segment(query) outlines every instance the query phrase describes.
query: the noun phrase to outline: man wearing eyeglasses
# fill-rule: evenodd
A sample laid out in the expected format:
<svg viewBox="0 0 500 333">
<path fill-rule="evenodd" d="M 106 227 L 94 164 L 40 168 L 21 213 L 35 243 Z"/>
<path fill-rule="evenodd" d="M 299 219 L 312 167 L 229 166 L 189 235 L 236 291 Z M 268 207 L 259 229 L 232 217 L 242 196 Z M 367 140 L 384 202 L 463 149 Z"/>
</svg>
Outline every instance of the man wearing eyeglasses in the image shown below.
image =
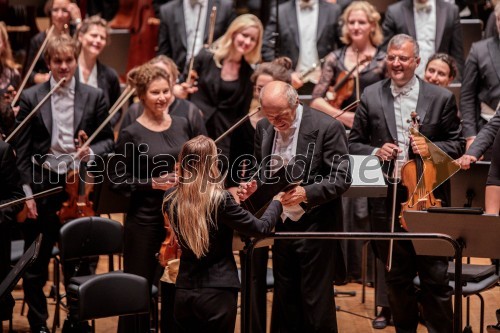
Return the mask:
<svg viewBox="0 0 500 333">
<path fill-rule="evenodd" d="M 386 62 L 389 78 L 374 84 L 366 88 L 361 98 L 361 102 L 356 112 L 353 126 L 349 138 L 349 154 L 377 156 L 380 160 L 388 182 L 399 181 L 402 163 L 413 158 L 431 159 L 435 163 L 439 163 L 435 154 L 423 137 L 410 136 L 409 130 L 412 112 L 416 112 L 420 120 L 420 132 L 440 149 L 454 159 L 463 152 L 463 141 L 454 95 L 446 89 L 425 82 L 415 75 L 415 71 L 420 62 L 418 43 L 410 36 L 401 34 L 395 36 L 389 41 Z M 413 279 L 418 273 L 421 283 L 421 296 L 419 300 L 423 307 L 425 320 L 429 332 L 452 332 L 452 316 L 451 289 L 448 285 L 447 271 L 448 262 L 446 257 L 417 256 L 410 240 L 394 242 L 392 269 L 386 272 L 386 280 L 390 305 L 397 333 L 416 332 L 418 321 L 417 299 L 414 290 Z M 370 198 L 369 203 L 370 214 L 373 231 L 389 232 L 391 223 L 393 190 L 392 183 L 386 198 Z M 434 196 L 443 200 L 443 207 L 449 203 L 449 184 L 445 182 L 434 191 Z M 400 214 L 400 204 L 407 199 L 406 188 L 398 183 L 396 195 L 396 219 Z M 377 251 L 381 261 L 387 261 L 389 249 L 386 242 L 376 242 Z M 404 231 L 397 220 L 394 231 L 399 232 Z M 398 159 L 398 169 L 395 168 L 396 155 Z"/>
</svg>

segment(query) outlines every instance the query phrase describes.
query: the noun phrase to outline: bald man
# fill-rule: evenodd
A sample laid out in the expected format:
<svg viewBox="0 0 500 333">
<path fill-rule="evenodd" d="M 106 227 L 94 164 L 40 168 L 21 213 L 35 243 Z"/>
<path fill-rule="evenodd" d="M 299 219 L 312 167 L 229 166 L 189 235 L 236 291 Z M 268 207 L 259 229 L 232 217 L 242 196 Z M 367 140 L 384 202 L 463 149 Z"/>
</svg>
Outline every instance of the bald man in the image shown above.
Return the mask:
<svg viewBox="0 0 500 333">
<path fill-rule="evenodd" d="M 258 178 L 260 183 L 265 183 L 276 170 L 267 162 L 270 155 L 275 159 L 304 166 L 300 185 L 286 193 L 281 199 L 284 207 L 283 222 L 276 225 L 276 231 L 303 232 L 325 232 L 342 231 L 342 211 L 341 196 L 349 187 L 347 180 L 349 176 L 347 139 L 343 125 L 338 121 L 325 114 L 300 103 L 296 92 L 288 83 L 273 81 L 262 89 L 260 101 L 264 118 L 257 125 L 255 139 L 255 156 L 259 163 L 264 162 Z M 330 240 L 276 240 L 273 249 L 274 288 L 272 332 L 337 332 L 333 285 L 335 279 L 343 280 L 345 276 L 345 267 L 339 242 Z M 243 184 L 238 191 L 241 200 L 245 199 L 256 190 L 257 184 Z"/>
</svg>

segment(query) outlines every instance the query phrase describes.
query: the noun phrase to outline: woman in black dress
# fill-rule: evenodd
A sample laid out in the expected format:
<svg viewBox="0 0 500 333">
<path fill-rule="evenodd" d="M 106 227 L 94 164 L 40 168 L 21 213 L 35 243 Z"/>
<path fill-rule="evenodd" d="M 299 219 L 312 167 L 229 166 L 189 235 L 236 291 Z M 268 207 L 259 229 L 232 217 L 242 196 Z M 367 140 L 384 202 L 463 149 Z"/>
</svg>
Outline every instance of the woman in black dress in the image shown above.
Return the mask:
<svg viewBox="0 0 500 333">
<path fill-rule="evenodd" d="M 144 107 L 144 112 L 130 125 L 121 131 L 116 146 L 116 153 L 124 162 L 117 164 L 116 174 L 112 175 L 112 188 L 129 195 L 131 199 L 125 222 L 124 245 L 124 271 L 145 277 L 152 286 L 158 267 L 158 263 L 155 257 L 165 237 L 164 222 L 161 208 L 164 191 L 176 184 L 174 171 L 176 158 L 183 144 L 190 139 L 188 122 L 186 118 L 169 115 L 167 111 L 171 94 L 170 76 L 163 70 L 153 65 L 143 65 L 129 73 L 131 83 L 136 89 L 139 97 Z M 121 319 L 120 328 L 127 329 L 132 329 L 134 325 L 129 323 L 127 319 Z M 147 316 L 143 316 L 140 332 L 148 332 Z"/>
<path fill-rule="evenodd" d="M 119 78 L 117 72 L 112 68 L 101 63 L 98 58 L 108 43 L 109 31 L 106 21 L 99 16 L 91 16 L 83 21 L 77 32 L 77 36 L 80 48 L 80 53 L 78 59 L 78 70 L 75 76 L 80 82 L 87 84 L 96 88 L 100 88 L 103 92 L 106 103 L 109 109 L 116 101 L 121 93 Z M 113 128 L 120 117 L 120 113 L 117 113 L 110 123 Z"/>
<path fill-rule="evenodd" d="M 208 134 L 213 140 L 218 137 L 244 116 L 249 108 L 252 97 L 252 86 L 249 81 L 253 71 L 250 65 L 258 63 L 260 59 L 263 29 L 261 22 L 255 15 L 245 14 L 238 17 L 233 21 L 224 35 L 215 42 L 211 50 L 202 49 L 195 59 L 194 69 L 198 75 L 198 91 L 190 96 L 190 100 L 202 110 Z M 230 147 L 230 135 L 216 144 L 224 156 L 228 156 Z"/>
<path fill-rule="evenodd" d="M 223 180 L 217 166 L 217 148 L 214 141 L 204 136 L 198 136 L 184 145 L 179 156 L 179 185 L 165 194 L 164 207 L 165 216 L 169 219 L 181 247 L 182 252 L 176 284 L 176 290 L 174 316 L 180 332 L 234 332 L 237 309 L 237 296 L 240 285 L 232 249 L 233 229 L 249 236 L 257 236 L 271 232 L 282 213 L 282 207 L 277 194 L 260 220 L 239 206 L 229 192 L 223 190 Z"/>
<path fill-rule="evenodd" d="M 341 121 L 346 127 L 351 128 L 354 120 L 354 112 L 348 112 L 342 113 L 340 109 L 334 107 L 326 100 L 332 97 L 328 91 L 329 87 L 335 85 L 340 73 L 349 71 L 361 60 L 372 59 L 359 65 L 358 69 L 353 72 L 353 78 L 359 70 L 359 93 L 361 94 L 365 87 L 385 78 L 385 52 L 378 48 L 382 41 L 383 37 L 379 22 L 381 17 L 373 5 L 365 1 L 356 1 L 347 7 L 342 16 L 343 25 L 341 39 L 345 46 L 331 53 L 326 57 L 319 82 L 313 89 L 311 106 Z M 346 98 L 341 105 L 343 109 L 358 98 L 355 86 L 351 95 Z"/>
</svg>

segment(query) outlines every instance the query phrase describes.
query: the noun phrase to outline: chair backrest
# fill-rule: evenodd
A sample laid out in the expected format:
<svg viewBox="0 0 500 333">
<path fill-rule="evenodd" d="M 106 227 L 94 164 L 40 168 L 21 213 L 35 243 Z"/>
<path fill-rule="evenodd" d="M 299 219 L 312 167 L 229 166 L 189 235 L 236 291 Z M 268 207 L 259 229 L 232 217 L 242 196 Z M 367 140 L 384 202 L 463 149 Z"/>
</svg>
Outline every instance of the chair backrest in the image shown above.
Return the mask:
<svg viewBox="0 0 500 333">
<path fill-rule="evenodd" d="M 105 218 L 97 217 L 83 217 L 67 222 L 60 230 L 60 253 L 62 261 L 77 260 L 102 255 L 110 255 L 122 253 L 123 249 L 123 227 L 119 222 Z"/>
<path fill-rule="evenodd" d="M 464 59 L 467 59 L 470 49 L 473 43 L 478 41 L 482 39 L 483 22 L 479 19 L 461 19 L 460 21 L 462 29 L 463 41 Z"/>
<path fill-rule="evenodd" d="M 81 278 L 83 282 L 79 284 L 70 284 L 67 291 L 70 298 L 77 300 L 77 303 L 70 301 L 70 314 L 76 321 L 81 321 L 114 316 L 119 316 L 145 313 L 149 313 L 150 297 L 150 288 L 148 282 L 144 277 L 120 272 L 114 272 L 105 274 L 96 275 L 89 279 Z M 78 277 L 71 281 L 78 281 Z"/>
</svg>

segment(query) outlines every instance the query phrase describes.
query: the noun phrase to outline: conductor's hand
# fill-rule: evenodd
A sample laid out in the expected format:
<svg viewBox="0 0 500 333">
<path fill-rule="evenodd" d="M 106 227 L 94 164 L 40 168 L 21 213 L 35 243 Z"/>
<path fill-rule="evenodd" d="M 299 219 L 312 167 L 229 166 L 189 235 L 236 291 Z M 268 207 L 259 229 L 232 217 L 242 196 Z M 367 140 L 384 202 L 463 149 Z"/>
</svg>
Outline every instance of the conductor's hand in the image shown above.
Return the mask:
<svg viewBox="0 0 500 333">
<path fill-rule="evenodd" d="M 27 215 L 28 218 L 32 219 L 36 219 L 38 216 L 36 203 L 34 199 L 30 199 L 25 201 L 28 210 Z"/>
<path fill-rule="evenodd" d="M 257 190 L 257 182 L 254 180 L 250 181 L 252 182 L 242 183 L 240 184 L 237 191 L 237 194 L 239 198 L 240 202 L 245 200 Z"/>
<path fill-rule="evenodd" d="M 398 152 L 398 154 L 402 152 L 402 151 L 399 147 L 399 146 L 393 143 L 385 143 L 375 154 L 379 159 L 383 161 L 387 160 L 391 160 L 395 158 L 395 156 L 393 152 L 395 148 Z"/>
<path fill-rule="evenodd" d="M 412 141 L 411 145 L 412 147 L 413 153 L 418 154 L 422 157 L 425 158 L 430 157 L 430 154 L 429 149 L 424 137 L 422 136 L 416 136 L 412 135 L 411 137 Z"/>
<path fill-rule="evenodd" d="M 457 160 L 458 163 L 463 170 L 467 170 L 469 169 L 471 164 L 477 162 L 477 158 L 474 156 L 465 154 Z"/>
<path fill-rule="evenodd" d="M 307 201 L 306 193 L 304 188 L 302 186 L 298 186 L 289 191 L 284 193 L 280 200 L 283 206 L 294 206 L 306 201 Z"/>
<path fill-rule="evenodd" d="M 156 190 L 156 189 L 165 191 L 177 185 L 178 181 L 178 179 L 177 174 L 173 172 L 168 172 L 170 173 L 165 173 L 158 177 L 156 177 L 152 178 L 152 188 Z"/>
</svg>

